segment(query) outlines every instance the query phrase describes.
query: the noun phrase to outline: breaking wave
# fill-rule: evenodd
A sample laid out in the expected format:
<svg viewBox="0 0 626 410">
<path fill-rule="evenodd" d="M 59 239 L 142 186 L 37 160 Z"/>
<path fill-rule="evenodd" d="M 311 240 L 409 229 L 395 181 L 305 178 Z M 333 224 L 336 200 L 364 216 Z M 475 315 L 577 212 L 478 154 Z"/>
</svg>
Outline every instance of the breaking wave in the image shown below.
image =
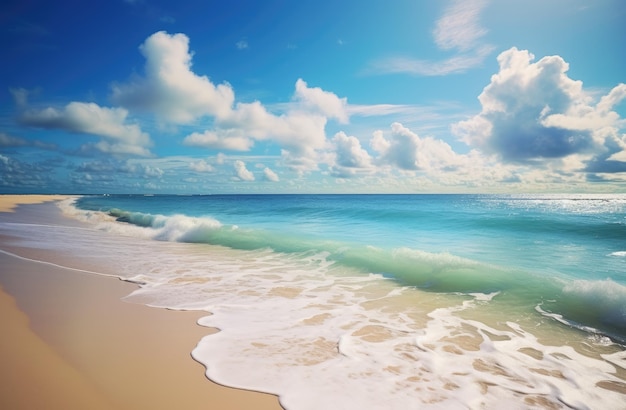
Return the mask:
<svg viewBox="0 0 626 410">
<path fill-rule="evenodd" d="M 378 274 L 396 281 L 400 284 L 439 293 L 488 294 L 498 293 L 498 297 L 529 311 L 534 310 L 574 327 L 595 333 L 605 334 L 620 342 L 626 342 L 626 287 L 609 279 L 603 280 L 571 280 L 513 268 L 493 265 L 457 256 L 447 252 L 435 253 L 407 248 L 385 249 L 378 247 L 299 236 L 290 232 L 241 228 L 236 225 L 226 225 L 211 217 L 192 217 L 180 214 L 169 216 L 129 211 L 113 208 L 103 212 L 84 211 L 74 208 L 74 213 L 79 213 L 81 218 L 99 221 L 100 229 L 157 240 L 216 245 L 238 250 L 268 250 L 297 257 L 320 255 L 335 265 L 356 269 L 365 274 Z"/>
</svg>

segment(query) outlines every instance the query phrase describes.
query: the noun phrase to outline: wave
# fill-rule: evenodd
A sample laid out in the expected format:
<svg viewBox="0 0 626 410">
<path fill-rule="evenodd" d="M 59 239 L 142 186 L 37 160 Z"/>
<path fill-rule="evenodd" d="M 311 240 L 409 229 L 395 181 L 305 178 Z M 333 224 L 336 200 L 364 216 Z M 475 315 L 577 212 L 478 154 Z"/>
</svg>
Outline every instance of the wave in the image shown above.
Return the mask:
<svg viewBox="0 0 626 410">
<path fill-rule="evenodd" d="M 215 219 L 206 217 L 200 218 L 189 217 L 184 215 L 175 215 L 171 216 L 155 215 L 137 212 L 130 212 L 114 208 L 107 213 L 111 216 L 118 222 L 128 223 L 143 228 L 151 228 L 154 232 L 153 239 L 180 242 L 205 242 L 210 243 L 211 234 L 215 232 L 219 232 L 222 227 L 221 223 Z"/>
<path fill-rule="evenodd" d="M 603 280 L 577 280 L 564 283 L 557 298 L 551 300 L 547 300 L 543 303 L 542 310 L 548 313 L 561 315 L 560 320 L 566 322 L 571 326 L 596 333 L 602 332 L 615 339 L 626 342 L 626 287 L 609 279 Z"/>
<path fill-rule="evenodd" d="M 254 250 L 269 249 L 275 252 L 287 254 L 324 254 L 326 259 L 339 265 L 357 269 L 364 272 L 379 274 L 407 285 L 439 292 L 490 293 L 513 288 L 519 285 L 516 275 L 510 271 L 447 253 L 434 253 L 406 248 L 386 249 L 334 241 L 299 237 L 294 234 L 257 229 L 244 229 L 234 225 L 224 225 L 217 220 L 210 217 L 191 217 L 179 214 L 170 216 L 148 214 L 139 212 L 130 212 L 114 208 L 107 212 L 115 221 L 141 228 L 142 235 L 158 240 L 218 245 L 240 250 Z M 125 232 L 131 233 L 132 228 Z"/>
<path fill-rule="evenodd" d="M 552 317 L 562 322 L 587 331 L 600 332 L 622 342 L 626 341 L 626 287 L 611 280 L 595 281 L 574 281 L 508 267 L 496 266 L 457 256 L 446 252 L 436 253 L 406 248 L 384 249 L 377 247 L 304 237 L 289 233 L 258 229 L 246 229 L 233 225 L 225 225 L 212 217 L 192 217 L 179 214 L 169 216 L 127 211 L 113 207 L 104 213 L 95 212 L 99 217 L 101 229 L 158 240 L 216 245 L 239 250 L 268 250 L 293 256 L 323 255 L 324 259 L 337 268 L 350 268 L 366 274 L 378 274 L 395 281 L 404 286 L 410 286 L 433 292 L 472 294 L 498 294 L 498 299 L 517 305 L 522 309 L 537 310 L 543 315 Z M 82 211 L 94 222 L 94 212 Z"/>
</svg>

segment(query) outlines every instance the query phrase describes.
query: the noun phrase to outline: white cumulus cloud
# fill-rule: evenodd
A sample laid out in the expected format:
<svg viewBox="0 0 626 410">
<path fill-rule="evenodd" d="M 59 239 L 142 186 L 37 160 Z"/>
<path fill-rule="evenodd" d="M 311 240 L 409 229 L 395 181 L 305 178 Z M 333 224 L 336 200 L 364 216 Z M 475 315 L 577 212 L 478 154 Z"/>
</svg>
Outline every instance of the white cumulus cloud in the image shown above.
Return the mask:
<svg viewBox="0 0 626 410">
<path fill-rule="evenodd" d="M 280 180 L 278 175 L 268 167 L 265 167 L 263 170 L 264 177 L 267 181 L 274 182 L 279 182 Z"/>
<path fill-rule="evenodd" d="M 307 84 L 303 79 L 298 79 L 296 83 L 296 88 L 294 98 L 302 103 L 305 107 L 318 112 L 328 118 L 334 118 L 338 120 L 342 123 L 347 123 L 349 117 L 347 107 L 347 98 L 340 98 L 332 92 L 325 91 L 318 87 L 309 88 Z"/>
<path fill-rule="evenodd" d="M 192 53 L 189 48 L 189 40 L 186 35 L 157 32 L 146 39 L 139 49 L 146 59 L 144 75 L 112 86 L 112 100 L 128 109 L 146 110 L 155 114 L 160 121 L 184 124 L 203 118 L 213 119 L 211 128 L 191 133 L 184 138 L 183 143 L 187 145 L 220 150 L 249 151 L 256 141 L 273 141 L 281 147 L 285 164 L 298 172 L 305 172 L 316 168 L 318 152 L 324 148 L 326 143 L 325 127 L 329 119 L 333 119 L 346 124 L 349 120 L 347 99 L 317 87 L 311 87 L 302 79 L 297 79 L 292 100 L 285 111 L 277 113 L 271 112 L 259 100 L 249 103 L 235 102 L 235 93 L 229 84 L 215 85 L 207 76 L 195 74 L 192 69 Z"/>
<path fill-rule="evenodd" d="M 258 101 L 250 103 L 237 103 L 227 114 L 215 119 L 213 128 L 200 133 L 193 133 L 184 138 L 184 144 L 213 149 L 224 149 L 242 151 L 247 151 L 253 146 L 255 141 L 271 141 L 277 143 L 284 153 L 285 164 L 296 172 L 306 172 L 316 168 L 317 152 L 325 147 L 326 139 L 325 128 L 329 118 L 336 118 L 340 120 L 347 120 L 346 101 L 333 94 L 317 88 L 309 88 L 304 81 L 298 79 L 294 96 L 295 104 L 289 104 L 286 112 L 279 114 L 272 113 Z"/>
<path fill-rule="evenodd" d="M 326 158 L 331 175 L 341 178 L 352 178 L 361 175 L 373 174 L 376 170 L 372 163 L 372 159 L 370 155 L 362 146 L 360 142 L 356 137 L 347 135 L 342 131 L 335 134 L 329 145 L 329 152 Z"/>
<path fill-rule="evenodd" d="M 235 173 L 236 177 L 243 181 L 254 181 L 255 179 L 254 174 L 247 169 L 245 164 L 244 162 L 240 160 L 236 160 L 233 165 L 235 170 Z"/>
<path fill-rule="evenodd" d="M 297 155 L 305 153 L 311 149 L 317 149 L 323 146 L 326 137 L 325 133 L 326 117 L 316 113 L 294 110 L 278 115 L 271 113 L 260 102 L 256 101 L 252 103 L 238 103 L 228 116 L 217 121 L 214 132 L 224 138 L 247 138 L 255 140 L 270 140 L 276 142 L 290 151 Z"/>
<path fill-rule="evenodd" d="M 62 109 L 58 109 L 50 107 L 40 110 L 33 109 L 24 111 L 19 118 L 20 123 L 36 127 L 48 129 L 59 129 L 75 133 L 88 134 L 103 137 L 95 146 L 99 150 L 106 153 L 125 155 L 151 156 L 148 148 L 152 143 L 148 134 L 142 131 L 137 124 L 127 122 L 128 113 L 127 109 L 101 107 L 94 103 L 71 102 Z"/>
<path fill-rule="evenodd" d="M 401 124 L 396 122 L 391 125 L 391 129 L 390 138 L 385 138 L 383 131 L 374 132 L 371 142 L 372 148 L 379 153 L 378 161 L 383 164 L 391 165 L 400 169 L 409 171 L 414 170 L 438 170 L 457 167 L 460 160 L 458 155 L 453 150 L 445 141 L 428 137 L 422 138 L 412 131 Z"/>
<path fill-rule="evenodd" d="M 371 158 L 368 152 L 362 148 L 360 141 L 356 137 L 347 135 L 343 132 L 338 132 L 334 137 L 332 141 L 334 145 L 336 156 L 336 164 L 342 167 L 355 168 L 367 168 L 371 166 Z"/>
<path fill-rule="evenodd" d="M 618 114 L 612 110 L 613 106 L 623 99 L 626 94 L 626 86 L 618 85 L 595 106 L 590 95 L 584 91 L 582 82 L 571 79 L 567 74 L 569 66 L 560 56 L 547 56 L 534 63 L 534 57 L 529 51 L 512 48 L 498 55 L 499 72 L 492 76 L 490 84 L 485 87 L 479 98 L 483 109 L 478 115 L 453 125 L 453 132 L 468 144 L 489 153 L 495 153 L 506 161 L 515 162 L 562 159 L 572 155 L 590 156 L 608 150 L 616 153 L 620 138 L 618 132 L 621 121 Z"/>
<path fill-rule="evenodd" d="M 191 69 L 192 54 L 189 50 L 189 38 L 181 33 L 171 35 L 162 31 L 152 35 L 139 47 L 146 60 L 144 77 L 135 78 L 124 84 L 115 84 L 112 88 L 112 98 L 114 102 L 127 108 L 152 111 L 162 119 L 177 123 L 189 123 L 202 116 L 209 115 L 219 118 L 228 114 L 234 101 L 234 92 L 229 84 L 214 85 L 208 77 L 195 74 Z"/>
</svg>

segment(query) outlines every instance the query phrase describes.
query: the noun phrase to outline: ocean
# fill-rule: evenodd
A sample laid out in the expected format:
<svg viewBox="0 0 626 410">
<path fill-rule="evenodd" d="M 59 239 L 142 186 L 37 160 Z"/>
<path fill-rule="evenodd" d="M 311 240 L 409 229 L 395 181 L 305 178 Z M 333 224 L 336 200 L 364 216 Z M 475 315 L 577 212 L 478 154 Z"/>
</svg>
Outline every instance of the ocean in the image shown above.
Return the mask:
<svg viewBox="0 0 626 410">
<path fill-rule="evenodd" d="M 221 330 L 200 340 L 191 355 L 207 367 L 207 377 L 223 385 L 277 394 L 285 409 L 464 409 L 529 408 L 626 409 L 626 195 L 329 195 L 85 196 L 59 203 L 65 215 L 80 222 L 48 224 L 0 223 L 0 230 L 20 239 L 19 245 L 39 249 L 43 259 L 70 255 L 77 268 L 115 276 L 141 285 L 127 300 L 170 309 L 207 311 L 199 324 Z"/>
</svg>

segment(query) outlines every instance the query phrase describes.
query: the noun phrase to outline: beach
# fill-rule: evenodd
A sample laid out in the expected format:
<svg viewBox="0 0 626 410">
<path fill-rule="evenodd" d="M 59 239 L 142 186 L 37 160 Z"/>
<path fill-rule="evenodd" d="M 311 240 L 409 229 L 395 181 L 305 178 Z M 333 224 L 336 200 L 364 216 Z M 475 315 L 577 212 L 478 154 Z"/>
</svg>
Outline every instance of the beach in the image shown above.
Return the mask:
<svg viewBox="0 0 626 410">
<path fill-rule="evenodd" d="M 196 321 L 207 313 L 167 310 L 121 301 L 138 286 L 115 278 L 86 273 L 38 261 L 36 253 L 31 249 L 8 244 L 6 237 L 0 236 L 0 249 L 9 252 L 0 253 L 0 305 L 3 336 L 0 340 L 0 359 L 3 364 L 0 376 L 0 408 L 15 409 L 85 409 L 281 409 L 277 398 L 271 395 L 229 388 L 211 382 L 204 375 L 205 368 L 189 354 L 202 337 L 214 330 L 197 325 Z M 17 204 L 31 204 L 64 198 L 60 196 L 0 195 L 0 210 L 5 221 L 15 218 L 23 222 L 23 208 Z M 54 212 L 55 208 L 47 207 L 44 212 Z"/>
<path fill-rule="evenodd" d="M 626 391 L 626 341 L 623 228 L 626 200 L 624 196 L 342 195 L 222 195 L 200 196 L 105 195 L 72 197 L 1 197 L 16 202 L 49 202 L 4 207 L 15 211 L 0 213 L 0 280 L 4 325 L 10 337 L 2 341 L 2 408 L 263 409 L 317 410 L 323 408 L 393 409 L 542 408 L 622 408 Z"/>
</svg>

